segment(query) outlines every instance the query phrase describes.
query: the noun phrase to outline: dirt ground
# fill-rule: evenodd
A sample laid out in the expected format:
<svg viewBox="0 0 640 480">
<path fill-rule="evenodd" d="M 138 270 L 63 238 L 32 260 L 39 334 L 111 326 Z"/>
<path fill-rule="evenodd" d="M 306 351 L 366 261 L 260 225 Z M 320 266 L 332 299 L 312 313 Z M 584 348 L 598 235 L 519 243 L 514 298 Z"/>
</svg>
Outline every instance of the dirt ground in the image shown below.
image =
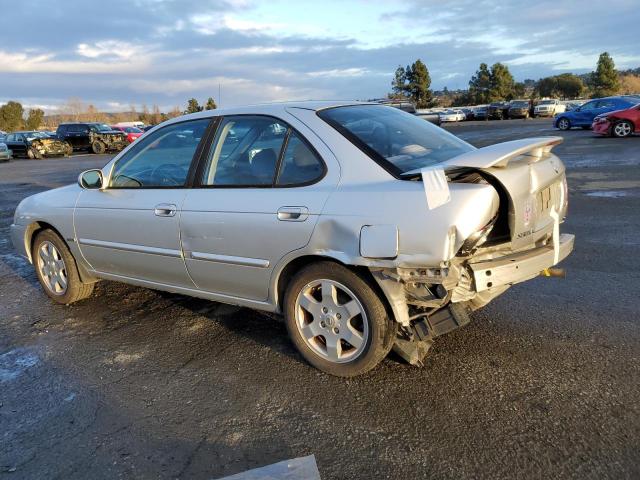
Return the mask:
<svg viewBox="0 0 640 480">
<path fill-rule="evenodd" d="M 212 479 L 295 457 L 314 454 L 322 479 L 599 478 L 640 478 L 640 137 L 625 139 L 595 138 L 590 131 L 562 132 L 565 142 L 555 150 L 567 165 L 570 188 L 569 218 L 561 230 L 577 234 L 575 251 L 565 262 L 566 280 L 541 278 L 516 286 L 474 316 L 473 323 L 437 340 L 423 368 L 411 367 L 392 355 L 368 375 L 349 380 L 327 376 L 306 365 L 293 349 L 280 319 L 254 311 L 105 281 L 99 283 L 92 297 L 73 306 L 54 305 L 40 289 L 31 265 L 14 253 L 7 234 L 17 203 L 27 195 L 73 182 L 80 171 L 105 164 L 108 156 L 86 156 L 38 161 L 18 160 L 0 164 L 0 478 L 33 479 L 173 478 Z M 518 138 L 557 134 L 546 120 L 460 123 L 446 128 L 477 146 Z"/>
</svg>

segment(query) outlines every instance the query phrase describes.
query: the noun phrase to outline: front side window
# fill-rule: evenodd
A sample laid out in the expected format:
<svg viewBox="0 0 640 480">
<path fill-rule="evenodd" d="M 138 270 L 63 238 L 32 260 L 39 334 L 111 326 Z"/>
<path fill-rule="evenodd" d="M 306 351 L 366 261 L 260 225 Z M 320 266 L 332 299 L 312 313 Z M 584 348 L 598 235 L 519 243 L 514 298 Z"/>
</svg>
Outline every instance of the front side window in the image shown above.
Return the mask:
<svg viewBox="0 0 640 480">
<path fill-rule="evenodd" d="M 393 108 L 379 105 L 355 105 L 343 107 L 335 107 L 319 111 L 318 115 L 391 173 L 398 176 L 408 172 L 435 165 L 472 150 L 472 146 L 440 128 L 418 117 Z"/>
<path fill-rule="evenodd" d="M 109 132 L 114 130 L 106 124 L 92 124 L 94 125 L 90 125 L 90 127 L 91 131 L 96 132 Z"/>
<path fill-rule="evenodd" d="M 596 102 L 589 102 L 585 104 L 579 109 L 582 111 L 590 111 L 595 109 L 596 107 Z"/>
<path fill-rule="evenodd" d="M 117 162 L 114 168 L 110 184 L 110 188 L 175 188 L 185 186 L 190 166 L 197 148 L 211 119 L 201 119 L 172 124 L 158 130 L 138 143 L 121 158 Z"/>
<path fill-rule="evenodd" d="M 264 116 L 238 116 L 224 118 L 218 127 L 216 136 L 202 180 L 202 184 L 208 186 L 271 186 L 274 180 L 282 148 L 288 129 L 284 124 L 273 118 Z"/>
</svg>

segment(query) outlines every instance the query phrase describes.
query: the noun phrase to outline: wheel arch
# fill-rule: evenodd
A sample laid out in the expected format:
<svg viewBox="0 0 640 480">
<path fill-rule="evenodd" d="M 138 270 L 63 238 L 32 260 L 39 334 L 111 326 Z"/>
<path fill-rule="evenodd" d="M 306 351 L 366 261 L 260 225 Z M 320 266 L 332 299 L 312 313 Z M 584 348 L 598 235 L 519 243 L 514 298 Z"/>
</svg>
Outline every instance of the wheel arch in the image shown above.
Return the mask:
<svg viewBox="0 0 640 480">
<path fill-rule="evenodd" d="M 33 264 L 34 260 L 32 254 L 35 238 L 41 231 L 50 230 L 57 234 L 62 240 L 70 251 L 78 269 L 80 276 L 82 282 L 89 283 L 96 282 L 98 279 L 89 273 L 83 264 L 77 260 L 72 248 L 70 248 L 68 241 L 55 226 L 47 222 L 39 220 L 29 224 L 25 230 L 24 241 L 25 249 L 29 262 Z"/>
<path fill-rule="evenodd" d="M 278 271 L 275 280 L 273 295 L 273 301 L 276 307 L 277 311 L 282 312 L 282 305 L 287 287 L 294 276 L 304 268 L 312 264 L 322 262 L 332 262 L 340 265 L 352 271 L 362 278 L 377 294 L 386 308 L 390 318 L 396 318 L 388 297 L 381 288 L 368 267 L 352 265 L 345 263 L 336 257 L 326 255 L 310 254 L 306 254 L 294 258 L 285 263 Z"/>
</svg>

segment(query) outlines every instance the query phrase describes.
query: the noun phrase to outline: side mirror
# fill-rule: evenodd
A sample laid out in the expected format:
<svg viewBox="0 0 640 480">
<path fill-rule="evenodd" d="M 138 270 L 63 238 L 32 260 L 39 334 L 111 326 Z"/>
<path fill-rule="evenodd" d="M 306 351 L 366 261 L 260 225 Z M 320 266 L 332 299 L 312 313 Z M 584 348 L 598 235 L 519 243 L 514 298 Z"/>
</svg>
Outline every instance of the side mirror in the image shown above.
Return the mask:
<svg viewBox="0 0 640 480">
<path fill-rule="evenodd" d="M 79 175 L 78 179 L 78 183 L 82 189 L 103 189 L 103 175 L 101 169 L 92 169 L 83 172 Z"/>
</svg>

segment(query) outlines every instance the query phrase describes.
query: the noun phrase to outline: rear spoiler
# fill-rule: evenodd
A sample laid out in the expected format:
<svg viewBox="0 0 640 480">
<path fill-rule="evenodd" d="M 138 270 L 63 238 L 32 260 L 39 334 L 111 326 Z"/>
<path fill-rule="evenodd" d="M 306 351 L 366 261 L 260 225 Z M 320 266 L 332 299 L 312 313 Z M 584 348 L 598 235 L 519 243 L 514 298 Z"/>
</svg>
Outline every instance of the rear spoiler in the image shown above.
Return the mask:
<svg viewBox="0 0 640 480">
<path fill-rule="evenodd" d="M 440 165 L 446 170 L 450 167 L 464 167 L 482 169 L 494 167 L 506 167 L 511 160 L 522 155 L 531 157 L 531 164 L 548 155 L 552 148 L 563 141 L 563 137 L 538 137 L 533 138 L 510 141 L 484 147 L 462 154 L 444 162 Z"/>
</svg>

